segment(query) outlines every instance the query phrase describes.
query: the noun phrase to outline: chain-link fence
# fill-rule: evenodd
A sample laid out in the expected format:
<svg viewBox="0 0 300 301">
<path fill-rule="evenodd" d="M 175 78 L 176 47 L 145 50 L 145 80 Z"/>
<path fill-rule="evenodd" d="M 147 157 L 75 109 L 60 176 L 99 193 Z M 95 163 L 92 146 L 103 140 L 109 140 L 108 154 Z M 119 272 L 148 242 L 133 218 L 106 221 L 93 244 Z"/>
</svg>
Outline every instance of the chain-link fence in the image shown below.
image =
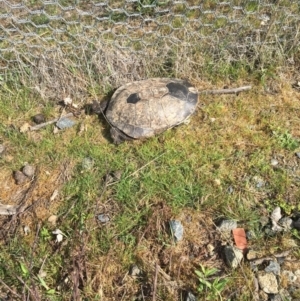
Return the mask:
<svg viewBox="0 0 300 301">
<path fill-rule="evenodd" d="M 300 0 L 257 0 L 253 1 L 243 0 L 222 1 L 218 0 L 112 0 L 100 1 L 66 0 L 0 0 L 0 73 L 2 80 L 20 80 L 32 87 L 45 97 L 55 97 L 59 94 L 79 95 L 88 92 L 101 92 L 129 81 L 154 76 L 165 76 L 188 77 L 196 80 L 202 76 L 204 71 L 213 74 L 224 72 L 233 75 L 242 66 L 244 70 L 263 69 L 272 66 L 292 66 L 299 69 L 300 23 Z"/>
</svg>

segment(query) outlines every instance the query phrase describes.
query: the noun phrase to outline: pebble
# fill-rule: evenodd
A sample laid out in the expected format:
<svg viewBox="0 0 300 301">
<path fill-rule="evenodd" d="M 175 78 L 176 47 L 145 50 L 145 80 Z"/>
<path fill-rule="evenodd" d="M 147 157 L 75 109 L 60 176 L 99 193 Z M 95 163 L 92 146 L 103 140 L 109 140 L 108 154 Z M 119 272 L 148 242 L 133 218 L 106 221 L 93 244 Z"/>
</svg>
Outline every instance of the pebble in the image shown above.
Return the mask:
<svg viewBox="0 0 300 301">
<path fill-rule="evenodd" d="M 23 167 L 22 171 L 24 175 L 30 178 L 32 178 L 34 176 L 35 172 L 35 167 L 31 165 L 27 164 Z"/>
<path fill-rule="evenodd" d="M 254 231 L 252 230 L 247 230 L 246 232 L 246 236 L 247 240 L 250 240 L 256 237 L 256 235 Z"/>
<path fill-rule="evenodd" d="M 249 250 L 246 256 L 248 260 L 252 260 L 257 258 L 258 257 L 257 252 L 253 250 Z"/>
<path fill-rule="evenodd" d="M 276 275 L 280 275 L 280 264 L 279 266 L 278 262 L 274 261 L 270 261 L 268 266 L 265 268 L 265 272 L 270 273 L 272 273 Z"/>
<path fill-rule="evenodd" d="M 227 190 L 228 194 L 232 194 L 234 191 L 233 187 L 231 186 L 229 186 Z"/>
<path fill-rule="evenodd" d="M 196 301 L 197 300 L 195 296 L 190 292 L 187 292 L 184 300 L 187 301 Z"/>
<path fill-rule="evenodd" d="M 61 118 L 58 122 L 57 120 L 56 126 L 60 129 L 70 128 L 71 127 L 75 125 L 75 122 L 72 120 L 66 117 Z"/>
<path fill-rule="evenodd" d="M 264 180 L 258 176 L 254 176 L 253 179 L 254 183 L 255 181 L 256 188 L 262 188 L 265 184 Z"/>
<path fill-rule="evenodd" d="M 259 272 L 257 276 L 259 285 L 262 290 L 266 293 L 269 294 L 277 294 L 278 292 L 278 283 L 275 275 L 272 273 Z"/>
<path fill-rule="evenodd" d="M 182 240 L 183 236 L 183 227 L 180 221 L 175 220 L 171 220 L 169 223 L 170 225 L 171 231 L 177 242 L 181 240 Z"/>
<path fill-rule="evenodd" d="M 300 152 L 296 152 L 295 155 L 298 156 L 296 157 L 300 159 Z"/>
<path fill-rule="evenodd" d="M 286 230 L 290 230 L 292 229 L 293 221 L 291 218 L 287 217 L 284 217 L 279 220 L 279 224 Z"/>
<path fill-rule="evenodd" d="M 42 114 L 38 114 L 32 117 L 32 118 L 35 123 L 38 124 L 44 123 L 46 120 L 45 116 Z"/>
<path fill-rule="evenodd" d="M 22 173 L 24 172 L 19 171 L 15 171 L 14 174 L 14 178 L 17 185 L 20 185 L 24 183 L 28 180 L 28 177 L 27 176 Z"/>
<path fill-rule="evenodd" d="M 234 269 L 238 267 L 243 258 L 243 251 L 235 247 L 231 246 L 226 246 L 224 250 L 224 252 L 227 265 Z"/>
<path fill-rule="evenodd" d="M 110 219 L 108 215 L 106 214 L 99 214 L 97 217 L 97 218 L 101 223 L 105 223 L 109 222 Z"/>
<path fill-rule="evenodd" d="M 278 160 L 274 159 L 271 160 L 271 165 L 273 166 L 277 166 L 279 164 Z"/>
<path fill-rule="evenodd" d="M 273 211 L 271 214 L 271 219 L 276 222 L 278 222 L 281 218 L 282 217 L 281 213 L 281 209 L 278 205 Z"/>
<path fill-rule="evenodd" d="M 237 222 L 234 220 L 223 220 L 219 225 L 218 227 L 217 227 L 219 231 L 224 232 L 228 232 L 232 231 L 232 230 L 237 228 Z"/>
<path fill-rule="evenodd" d="M 28 226 L 24 226 L 23 230 L 25 235 L 31 234 L 30 233 L 30 228 Z"/>
<path fill-rule="evenodd" d="M 56 226 L 56 224 L 58 217 L 57 215 L 52 215 L 48 218 L 48 222 L 52 224 L 54 226 Z"/>
<path fill-rule="evenodd" d="M 207 247 L 208 253 L 211 258 L 215 253 L 215 248 L 212 244 L 208 244 Z"/>
<path fill-rule="evenodd" d="M 132 277 L 136 277 L 140 276 L 141 272 L 141 271 L 138 266 L 134 264 L 134 266 L 133 264 L 130 268 L 130 271 L 129 272 Z"/>
</svg>

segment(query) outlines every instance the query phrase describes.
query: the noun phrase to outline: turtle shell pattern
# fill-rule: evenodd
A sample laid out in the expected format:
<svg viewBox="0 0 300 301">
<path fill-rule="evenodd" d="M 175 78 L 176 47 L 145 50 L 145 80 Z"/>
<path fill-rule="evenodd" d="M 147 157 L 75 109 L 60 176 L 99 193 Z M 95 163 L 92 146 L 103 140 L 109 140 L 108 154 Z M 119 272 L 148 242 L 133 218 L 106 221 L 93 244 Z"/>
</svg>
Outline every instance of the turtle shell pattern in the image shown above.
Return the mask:
<svg viewBox="0 0 300 301">
<path fill-rule="evenodd" d="M 113 95 L 108 105 L 106 112 L 106 117 L 112 126 L 132 138 L 137 139 L 149 137 L 162 132 L 183 122 L 195 111 L 198 100 L 198 95 L 197 91 L 191 84 L 186 81 L 178 79 L 160 78 L 153 78 L 134 82 L 126 84 L 117 89 Z"/>
</svg>

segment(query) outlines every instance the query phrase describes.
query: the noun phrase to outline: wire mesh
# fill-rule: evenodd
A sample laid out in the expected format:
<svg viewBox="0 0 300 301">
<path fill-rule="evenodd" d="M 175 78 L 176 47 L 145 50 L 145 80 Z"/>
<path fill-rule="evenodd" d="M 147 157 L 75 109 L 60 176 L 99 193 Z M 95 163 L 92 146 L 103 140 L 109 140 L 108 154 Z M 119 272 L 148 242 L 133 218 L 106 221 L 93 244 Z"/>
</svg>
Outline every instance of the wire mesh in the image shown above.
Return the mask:
<svg viewBox="0 0 300 301">
<path fill-rule="evenodd" d="M 42 93 L 44 88 L 53 82 L 51 89 L 59 89 L 72 94 L 72 91 L 87 90 L 86 77 L 95 78 L 95 73 L 105 86 L 116 86 L 122 83 L 151 76 L 166 76 L 197 77 L 201 72 L 201 68 L 217 69 L 223 64 L 237 64 L 241 62 L 250 66 L 278 63 L 294 64 L 300 47 L 299 31 L 300 25 L 300 4 L 298 0 L 257 0 L 253 1 L 239 0 L 226 1 L 212 0 L 124 0 L 89 1 L 70 0 L 0 0 L 0 74 L 3 78 L 11 73 L 22 74 L 23 79 L 27 78 Z"/>
</svg>

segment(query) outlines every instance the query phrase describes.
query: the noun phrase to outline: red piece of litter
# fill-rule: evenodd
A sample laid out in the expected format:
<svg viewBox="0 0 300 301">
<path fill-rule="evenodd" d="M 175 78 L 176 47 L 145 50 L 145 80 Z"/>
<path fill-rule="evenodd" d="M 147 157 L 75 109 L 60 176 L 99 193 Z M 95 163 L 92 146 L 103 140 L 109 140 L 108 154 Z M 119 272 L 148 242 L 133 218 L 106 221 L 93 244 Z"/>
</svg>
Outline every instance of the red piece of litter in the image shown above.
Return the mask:
<svg viewBox="0 0 300 301">
<path fill-rule="evenodd" d="M 237 228 L 233 230 L 232 231 L 233 235 L 236 246 L 238 248 L 244 251 L 247 249 L 247 242 L 245 230 L 242 228 Z"/>
</svg>

